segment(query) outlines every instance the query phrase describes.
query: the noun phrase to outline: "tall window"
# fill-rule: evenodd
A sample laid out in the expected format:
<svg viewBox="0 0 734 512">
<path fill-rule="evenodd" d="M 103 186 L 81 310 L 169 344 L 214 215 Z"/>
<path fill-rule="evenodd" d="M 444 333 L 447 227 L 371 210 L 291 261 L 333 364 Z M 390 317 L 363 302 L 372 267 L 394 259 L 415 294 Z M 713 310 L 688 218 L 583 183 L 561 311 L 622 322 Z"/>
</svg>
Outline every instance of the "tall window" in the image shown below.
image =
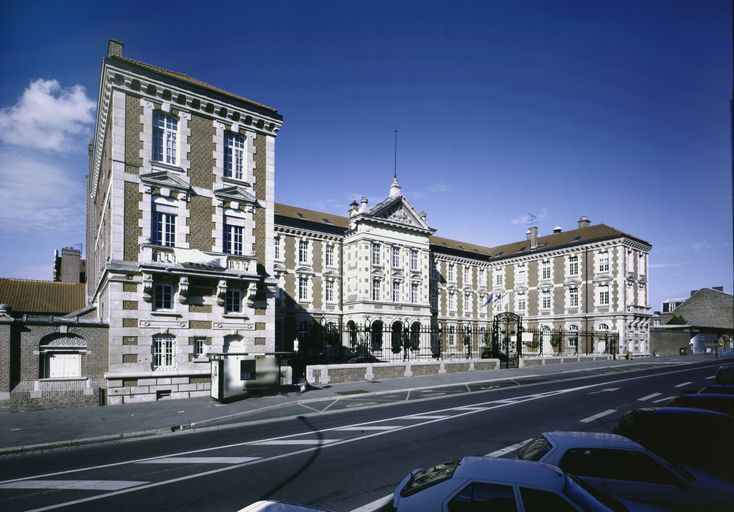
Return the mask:
<svg viewBox="0 0 734 512">
<path fill-rule="evenodd" d="M 496 286 L 503 286 L 504 284 L 504 276 L 501 270 L 495 274 L 495 282 Z"/>
<path fill-rule="evenodd" d="M 374 301 L 380 300 L 380 280 L 378 279 L 373 279 L 372 282 L 371 296 Z"/>
<path fill-rule="evenodd" d="M 415 249 L 411 249 L 410 254 L 410 269 L 413 271 L 418 270 L 418 251 Z"/>
<path fill-rule="evenodd" d="M 484 268 L 480 268 L 479 271 L 479 285 L 482 286 L 486 285 L 486 269 Z"/>
<path fill-rule="evenodd" d="M 573 348 L 578 347 L 578 330 L 579 330 L 578 326 L 574 324 L 569 327 L 569 331 L 571 331 L 571 334 L 568 340 L 568 345 Z"/>
<path fill-rule="evenodd" d="M 551 295 L 550 290 L 543 290 L 542 293 L 542 303 L 541 307 L 544 309 L 550 309 L 551 305 Z"/>
<path fill-rule="evenodd" d="M 277 235 L 274 239 L 274 258 L 277 259 L 281 259 L 281 238 Z"/>
<path fill-rule="evenodd" d="M 234 255 L 243 255 L 243 227 L 241 226 L 225 224 L 225 252 Z"/>
<path fill-rule="evenodd" d="M 570 288 L 569 293 L 569 306 L 572 307 L 578 307 L 578 298 L 579 300 L 578 288 Z"/>
<path fill-rule="evenodd" d="M 225 313 L 242 313 L 242 291 L 239 289 L 227 289 L 225 297 Z"/>
<path fill-rule="evenodd" d="M 392 284 L 392 301 L 395 302 L 400 302 L 400 282 L 398 281 L 393 281 Z"/>
<path fill-rule="evenodd" d="M 450 311 L 454 311 L 456 308 L 456 297 L 455 290 L 454 292 L 453 290 L 449 292 L 449 302 L 448 306 Z"/>
<path fill-rule="evenodd" d="M 601 285 L 599 291 L 599 304 L 602 305 L 609 305 L 609 287 L 606 285 Z"/>
<path fill-rule="evenodd" d="M 455 280 L 455 267 L 453 263 L 448 264 L 448 281 L 450 282 L 454 282 Z"/>
<path fill-rule="evenodd" d="M 469 316 L 471 312 L 471 294 L 469 293 L 465 293 L 464 296 L 464 304 L 463 307 L 465 316 Z"/>
<path fill-rule="evenodd" d="M 206 337 L 195 337 L 193 345 L 193 354 L 194 358 L 199 358 L 203 356 L 205 352 L 206 342 Z"/>
<path fill-rule="evenodd" d="M 469 284 L 471 284 L 471 267 L 465 265 L 464 270 L 464 278 L 463 276 L 464 284 L 465 286 Z"/>
<path fill-rule="evenodd" d="M 299 276 L 298 281 L 298 298 L 300 301 L 304 301 L 308 299 L 308 276 Z"/>
<path fill-rule="evenodd" d="M 161 112 L 154 112 L 153 117 L 153 149 L 152 160 L 162 162 L 173 165 L 177 165 L 177 118 L 172 115 L 165 114 Z"/>
<path fill-rule="evenodd" d="M 172 367 L 174 363 L 174 340 L 173 336 L 167 335 L 155 335 L 153 338 L 153 364 L 154 368 Z"/>
<path fill-rule="evenodd" d="M 448 344 L 452 346 L 455 345 L 455 327 L 450 325 L 449 329 L 448 340 Z"/>
<path fill-rule="evenodd" d="M 419 287 L 418 283 L 411 283 L 410 299 L 411 303 L 417 303 L 418 301 L 418 291 Z"/>
<path fill-rule="evenodd" d="M 334 266 L 334 246 L 330 244 L 328 244 L 327 246 L 326 244 L 325 260 L 326 266 Z"/>
<path fill-rule="evenodd" d="M 519 311 L 524 311 L 526 308 L 526 298 L 524 294 L 518 294 L 517 299 L 517 307 Z"/>
<path fill-rule="evenodd" d="M 551 276 L 550 261 L 543 261 L 542 264 L 542 279 L 550 279 Z"/>
<path fill-rule="evenodd" d="M 392 261 L 391 263 L 392 267 L 399 267 L 400 265 L 400 248 L 396 246 L 395 246 L 393 247 L 392 248 Z"/>
<path fill-rule="evenodd" d="M 299 263 L 307 263 L 308 261 L 308 241 L 306 240 L 299 240 Z"/>
<path fill-rule="evenodd" d="M 153 244 L 171 247 L 175 246 L 176 215 L 159 211 L 154 212 L 153 233 Z"/>
<path fill-rule="evenodd" d="M 609 256 L 608 252 L 601 252 L 603 253 L 599 253 L 599 272 L 608 272 L 609 270 Z"/>
<path fill-rule="evenodd" d="M 569 274 L 572 275 L 578 275 L 579 271 L 578 261 L 578 257 L 576 256 L 570 256 L 569 259 Z"/>
<path fill-rule="evenodd" d="M 156 310 L 173 310 L 173 285 L 169 284 L 155 284 L 154 288 L 153 309 Z"/>
<path fill-rule="evenodd" d="M 519 268 L 518 269 L 518 283 L 522 284 L 526 282 L 526 269 L 523 267 Z"/>
<path fill-rule="evenodd" d="M 225 161 L 224 176 L 241 180 L 243 179 L 243 172 L 244 152 L 245 142 L 244 137 L 238 134 L 230 132 L 225 132 L 225 139 L 224 157 Z"/>
<path fill-rule="evenodd" d="M 381 265 L 380 250 L 381 249 L 380 244 L 376 243 L 372 243 L 372 264 L 375 265 Z"/>
<path fill-rule="evenodd" d="M 325 296 L 325 298 L 326 302 L 333 302 L 334 300 L 334 282 L 330 280 L 326 281 Z"/>
</svg>

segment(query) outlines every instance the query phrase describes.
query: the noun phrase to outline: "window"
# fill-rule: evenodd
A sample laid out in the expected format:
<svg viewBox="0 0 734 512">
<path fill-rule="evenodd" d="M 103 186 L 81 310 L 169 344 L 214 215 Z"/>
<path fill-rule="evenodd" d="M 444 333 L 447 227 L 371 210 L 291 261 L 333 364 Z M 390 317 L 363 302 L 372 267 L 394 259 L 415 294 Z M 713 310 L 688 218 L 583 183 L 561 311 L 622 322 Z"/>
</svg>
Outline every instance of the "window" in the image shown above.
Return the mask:
<svg viewBox="0 0 734 512">
<path fill-rule="evenodd" d="M 504 285 L 504 276 L 501 270 L 495 274 L 495 282 L 496 286 L 500 286 L 500 287 Z"/>
<path fill-rule="evenodd" d="M 519 311 L 524 311 L 526 308 L 526 298 L 524 294 L 518 294 L 517 299 L 517 307 Z"/>
<path fill-rule="evenodd" d="M 44 369 L 43 378 L 66 378 L 81 377 L 81 353 L 59 352 L 45 352 L 45 349 L 43 352 Z M 66 346 L 62 348 L 66 351 Z"/>
<path fill-rule="evenodd" d="M 160 211 L 156 211 L 154 214 L 153 231 L 152 242 L 157 245 L 172 247 L 175 246 L 176 215 Z"/>
<path fill-rule="evenodd" d="M 471 312 L 471 294 L 469 293 L 465 293 L 464 298 L 464 312 L 467 317 Z"/>
<path fill-rule="evenodd" d="M 392 267 L 399 267 L 400 265 L 400 248 L 395 246 L 393 247 L 392 248 L 392 258 L 391 263 Z"/>
<path fill-rule="evenodd" d="M 206 337 L 195 337 L 193 345 L 193 354 L 194 358 L 199 358 L 203 356 L 205 352 L 206 342 Z"/>
<path fill-rule="evenodd" d="M 307 263 L 308 261 L 308 249 L 309 249 L 307 240 L 299 240 L 299 263 Z"/>
<path fill-rule="evenodd" d="M 376 243 L 372 243 L 372 264 L 375 265 L 380 265 L 381 263 L 380 252 L 380 244 Z"/>
<path fill-rule="evenodd" d="M 525 511 L 528 512 L 542 512 L 550 510 L 557 512 L 575 512 L 577 509 L 566 501 L 562 496 L 553 492 L 543 490 L 526 488 L 520 488 Z"/>
<path fill-rule="evenodd" d="M 454 325 L 449 327 L 448 340 L 448 344 L 452 346 L 455 345 L 455 329 Z"/>
<path fill-rule="evenodd" d="M 541 295 L 542 297 L 542 303 L 541 307 L 544 309 L 550 309 L 551 305 L 551 297 L 550 290 L 543 290 Z"/>
<path fill-rule="evenodd" d="M 463 279 L 464 283 L 465 286 L 471 284 L 471 267 L 467 266 L 464 266 L 464 275 Z"/>
<path fill-rule="evenodd" d="M 579 327 L 576 325 L 572 325 L 569 327 L 569 331 L 571 331 L 570 336 L 568 340 L 568 343 L 569 347 L 576 348 L 578 347 L 578 333 Z"/>
<path fill-rule="evenodd" d="M 173 285 L 169 284 L 156 284 L 154 287 L 154 291 L 153 310 L 173 310 Z"/>
<path fill-rule="evenodd" d="M 326 244 L 325 258 L 325 262 L 326 266 L 334 266 L 334 246 L 330 244 Z"/>
<path fill-rule="evenodd" d="M 660 484 L 674 484 L 679 482 L 678 478 L 645 453 L 618 449 L 577 449 L 568 450 L 561 460 L 559 466 L 565 471 L 576 475 L 614 480 L 645 482 Z"/>
<path fill-rule="evenodd" d="M 479 272 L 479 285 L 482 286 L 486 285 L 486 269 L 480 267 Z"/>
<path fill-rule="evenodd" d="M 518 269 L 518 283 L 522 284 L 526 283 L 526 271 L 524 267 Z"/>
<path fill-rule="evenodd" d="M 395 302 L 399 302 L 400 300 L 400 282 L 398 281 L 393 281 L 392 284 L 392 301 Z"/>
<path fill-rule="evenodd" d="M 411 249 L 410 254 L 410 268 L 413 272 L 414 271 L 418 270 L 418 251 L 414 249 Z"/>
<path fill-rule="evenodd" d="M 380 300 L 380 280 L 378 279 L 373 279 L 372 282 L 372 291 L 371 289 L 372 300 L 375 301 Z"/>
<path fill-rule="evenodd" d="M 456 308 L 456 298 L 455 291 L 450 291 L 449 294 L 449 302 L 448 306 L 450 311 L 454 311 Z"/>
<path fill-rule="evenodd" d="M 517 511 L 514 491 L 512 485 L 501 485 L 478 482 L 473 482 L 468 485 L 449 502 L 448 507 L 449 512 L 482 511 L 486 510 L 490 511 L 513 512 Z"/>
<path fill-rule="evenodd" d="M 411 287 L 410 298 L 411 303 L 417 303 L 418 301 L 418 291 L 419 287 L 418 283 L 411 283 Z"/>
<path fill-rule="evenodd" d="M 330 281 L 326 281 L 325 296 L 326 303 L 327 302 L 333 302 L 334 300 L 334 282 L 329 280 Z"/>
<path fill-rule="evenodd" d="M 455 268 L 453 263 L 448 265 L 448 281 L 450 282 L 454 282 L 455 280 Z"/>
<path fill-rule="evenodd" d="M 274 239 L 274 258 L 277 260 L 281 259 L 281 238 L 277 235 Z"/>
<path fill-rule="evenodd" d="M 608 306 L 609 304 L 609 287 L 606 285 L 602 285 L 599 289 L 599 304 L 602 305 Z"/>
<path fill-rule="evenodd" d="M 574 276 L 579 274 L 578 257 L 576 256 L 570 256 L 569 259 L 569 275 L 570 275 Z"/>
<path fill-rule="evenodd" d="M 298 300 L 303 301 L 308 300 L 308 277 L 304 276 L 299 276 L 298 281 Z"/>
<path fill-rule="evenodd" d="M 606 252 L 601 252 L 603 253 L 599 253 L 599 267 L 598 265 L 599 272 L 608 272 L 609 270 L 609 254 Z"/>
<path fill-rule="evenodd" d="M 578 300 L 579 296 L 578 292 L 578 288 L 570 288 L 569 291 L 569 306 L 572 307 L 578 307 Z"/>
<path fill-rule="evenodd" d="M 225 296 L 225 313 L 242 313 L 242 301 L 243 295 L 241 289 L 227 289 Z"/>
<path fill-rule="evenodd" d="M 161 112 L 154 112 L 153 117 L 153 149 L 152 160 L 165 163 L 172 165 L 177 165 L 177 118 L 172 115 L 165 114 Z"/>
<path fill-rule="evenodd" d="M 550 261 L 543 261 L 542 264 L 542 274 L 541 278 L 544 279 L 550 279 L 551 277 Z"/>
<path fill-rule="evenodd" d="M 234 255 L 243 255 L 243 226 L 225 224 L 225 252 Z"/>
<path fill-rule="evenodd" d="M 225 132 L 224 161 L 225 159 L 224 176 L 240 180 L 243 180 L 243 167 L 245 142 L 244 137 L 238 134 L 230 132 Z"/>
<path fill-rule="evenodd" d="M 174 342 L 173 336 L 167 335 L 155 335 L 153 338 L 153 367 L 156 368 L 169 367 L 173 366 L 174 360 Z"/>
</svg>

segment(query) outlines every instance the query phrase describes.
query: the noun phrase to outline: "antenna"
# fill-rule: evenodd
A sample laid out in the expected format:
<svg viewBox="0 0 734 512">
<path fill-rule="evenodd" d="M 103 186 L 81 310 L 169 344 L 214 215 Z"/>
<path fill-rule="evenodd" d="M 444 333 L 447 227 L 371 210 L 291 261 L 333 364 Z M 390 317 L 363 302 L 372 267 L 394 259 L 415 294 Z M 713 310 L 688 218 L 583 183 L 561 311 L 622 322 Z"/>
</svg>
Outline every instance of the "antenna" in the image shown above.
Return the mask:
<svg viewBox="0 0 734 512">
<path fill-rule="evenodd" d="M 396 129 L 394 132 L 394 176 L 395 180 L 397 178 L 397 174 L 396 170 L 397 166 L 397 135 L 398 133 Z"/>
<path fill-rule="evenodd" d="M 534 226 L 536 223 L 537 216 L 531 213 L 528 213 L 528 225 L 530 226 Z"/>
</svg>

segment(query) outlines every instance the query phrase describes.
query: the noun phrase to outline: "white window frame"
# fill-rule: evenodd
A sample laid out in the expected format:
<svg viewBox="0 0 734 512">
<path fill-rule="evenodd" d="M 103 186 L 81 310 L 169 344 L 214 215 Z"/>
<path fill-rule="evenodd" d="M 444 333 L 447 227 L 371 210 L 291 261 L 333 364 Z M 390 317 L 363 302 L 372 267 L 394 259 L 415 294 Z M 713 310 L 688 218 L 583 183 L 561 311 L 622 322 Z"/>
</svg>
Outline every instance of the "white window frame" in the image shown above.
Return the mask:
<svg viewBox="0 0 734 512">
<path fill-rule="evenodd" d="M 175 247 L 176 241 L 176 214 L 166 212 L 158 210 L 154 206 L 152 231 L 153 231 L 152 244 L 168 247 Z"/>
<path fill-rule="evenodd" d="M 196 359 L 200 358 L 204 356 L 206 352 L 207 343 L 206 337 L 198 336 L 194 337 L 193 344 L 193 357 Z"/>
<path fill-rule="evenodd" d="M 541 291 L 541 309 L 542 309 L 546 310 L 551 309 L 551 291 L 546 289 Z"/>
<path fill-rule="evenodd" d="M 448 329 L 448 345 L 451 346 L 455 346 L 455 326 L 451 325 Z"/>
<path fill-rule="evenodd" d="M 309 280 L 308 276 L 300 275 L 302 276 L 298 276 L 298 301 L 308 301 L 309 297 Z"/>
<path fill-rule="evenodd" d="M 609 253 L 605 251 L 599 253 L 598 268 L 598 272 L 609 272 Z"/>
<path fill-rule="evenodd" d="M 309 255 L 309 241 L 301 238 L 298 242 L 298 260 L 299 264 L 307 264 Z"/>
<path fill-rule="evenodd" d="M 174 302 L 175 292 L 173 284 L 165 283 L 155 283 L 153 287 L 153 311 L 174 311 Z"/>
<path fill-rule="evenodd" d="M 79 378 L 82 376 L 81 369 L 81 353 L 77 352 L 63 351 L 50 351 L 43 354 L 44 368 L 43 378 L 50 379 Z"/>
<path fill-rule="evenodd" d="M 451 282 L 455 282 L 455 267 L 453 263 L 448 264 L 448 281 Z"/>
<path fill-rule="evenodd" d="M 527 307 L 527 305 L 526 296 L 522 293 L 518 293 L 517 298 L 517 302 L 518 306 L 517 307 L 518 311 L 525 311 Z"/>
<path fill-rule="evenodd" d="M 464 285 L 470 285 L 471 283 L 471 267 L 469 266 L 464 266 L 464 277 L 463 275 L 464 281 Z"/>
<path fill-rule="evenodd" d="M 599 285 L 599 306 L 610 306 L 610 294 L 608 285 Z"/>
<path fill-rule="evenodd" d="M 575 287 L 569 289 L 569 307 L 578 307 L 579 303 L 579 289 Z"/>
<path fill-rule="evenodd" d="M 449 293 L 448 300 L 449 298 L 448 303 L 449 311 L 455 311 L 456 309 L 456 294 L 454 290 L 450 290 Z"/>
<path fill-rule="evenodd" d="M 379 301 L 380 299 L 380 288 L 381 284 L 379 279 L 372 279 L 371 286 L 371 296 L 373 301 Z"/>
<path fill-rule="evenodd" d="M 159 111 L 153 111 L 153 139 L 151 160 L 155 162 L 160 162 L 171 165 L 177 165 L 178 133 L 178 119 L 176 116 Z"/>
<path fill-rule="evenodd" d="M 274 259 L 279 260 L 281 259 L 281 237 L 279 236 L 275 236 L 274 239 Z"/>
<path fill-rule="evenodd" d="M 234 132 L 226 131 L 224 137 L 224 177 L 239 180 L 245 180 L 244 173 L 246 157 L 246 141 L 244 136 Z"/>
<path fill-rule="evenodd" d="M 239 314 L 243 312 L 243 291 L 238 288 L 227 288 L 225 295 L 225 314 Z"/>
<path fill-rule="evenodd" d="M 541 262 L 541 279 L 546 280 L 551 279 L 551 268 L 550 261 L 546 260 Z"/>
<path fill-rule="evenodd" d="M 414 271 L 418 270 L 418 251 L 415 249 L 411 249 L 410 252 L 410 268 L 413 272 Z"/>
<path fill-rule="evenodd" d="M 391 267 L 396 268 L 400 267 L 400 247 L 396 246 L 393 246 L 391 252 Z"/>
<path fill-rule="evenodd" d="M 325 253 L 325 265 L 328 267 L 333 267 L 334 265 L 334 245 L 332 244 L 326 244 Z"/>
<path fill-rule="evenodd" d="M 328 302 L 333 302 L 334 300 L 334 281 L 330 280 L 327 280 L 325 284 L 325 301 Z"/>
<path fill-rule="evenodd" d="M 224 238 L 225 244 L 225 253 L 236 255 L 244 255 L 244 226 L 227 223 L 225 218 L 225 234 Z"/>
<path fill-rule="evenodd" d="M 164 334 L 153 335 L 152 343 L 153 357 L 153 369 L 164 368 L 170 368 L 174 366 L 175 358 L 175 336 Z"/>
<path fill-rule="evenodd" d="M 400 285 L 401 285 L 400 281 L 396 280 L 395 280 L 393 281 L 392 282 L 392 291 L 391 295 L 392 299 L 392 302 L 396 302 L 394 303 L 400 302 L 401 297 L 400 296 Z"/>
<path fill-rule="evenodd" d="M 464 312 L 466 316 L 470 315 L 472 311 L 471 302 L 471 294 L 467 292 L 467 293 L 464 294 Z"/>
<path fill-rule="evenodd" d="M 419 284 L 414 282 L 415 283 L 411 283 L 410 300 L 412 304 L 418 303 Z"/>
<path fill-rule="evenodd" d="M 372 264 L 377 266 L 381 265 L 381 244 L 374 242 L 373 241 L 371 248 L 372 254 L 371 256 L 372 260 Z"/>
<path fill-rule="evenodd" d="M 504 275 L 502 270 L 498 270 L 496 274 L 495 275 L 495 285 L 499 287 L 505 286 L 504 285 Z"/>
<path fill-rule="evenodd" d="M 579 261 L 578 256 L 574 255 L 573 255 L 569 257 L 569 275 L 573 276 L 577 276 L 579 273 Z"/>
<path fill-rule="evenodd" d="M 518 284 L 525 284 L 527 281 L 527 277 L 526 270 L 524 267 L 520 267 L 519 269 L 518 267 Z"/>
</svg>

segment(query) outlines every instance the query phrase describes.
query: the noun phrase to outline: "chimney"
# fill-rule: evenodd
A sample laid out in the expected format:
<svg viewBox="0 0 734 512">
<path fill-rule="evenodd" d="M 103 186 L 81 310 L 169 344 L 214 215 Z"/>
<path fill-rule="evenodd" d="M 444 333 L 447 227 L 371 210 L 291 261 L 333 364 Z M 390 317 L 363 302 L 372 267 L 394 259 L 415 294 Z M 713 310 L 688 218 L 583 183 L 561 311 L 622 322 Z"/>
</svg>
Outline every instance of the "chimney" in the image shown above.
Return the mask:
<svg viewBox="0 0 734 512">
<path fill-rule="evenodd" d="M 562 231 L 562 228 L 559 226 L 557 226 L 553 228 L 553 232 L 554 234 L 563 232 Z"/>
<path fill-rule="evenodd" d="M 578 220 L 578 229 L 590 227 L 589 226 L 590 224 L 590 220 L 585 216 L 581 216 Z"/>
<path fill-rule="evenodd" d="M 358 204 L 356 201 L 352 201 L 351 205 L 350 203 L 350 208 L 348 212 L 348 216 L 351 217 L 357 213 L 358 208 Z"/>
<path fill-rule="evenodd" d="M 66 247 L 61 250 L 60 278 L 59 280 L 63 282 L 76 283 L 80 283 L 81 259 L 81 250 L 73 248 Z"/>
<path fill-rule="evenodd" d="M 724 287 L 722 286 L 715 286 L 711 289 L 722 292 L 724 291 Z"/>
<path fill-rule="evenodd" d="M 531 249 L 537 247 L 538 227 L 536 226 L 530 226 L 526 232 L 527 236 L 527 240 L 529 240 Z"/>
<path fill-rule="evenodd" d="M 112 39 L 108 40 L 108 49 L 107 56 L 121 57 L 123 53 L 124 44 L 122 42 Z"/>
<path fill-rule="evenodd" d="M 361 213 L 366 211 L 367 210 L 368 198 L 363 196 L 361 199 L 360 203 L 359 212 Z"/>
</svg>

